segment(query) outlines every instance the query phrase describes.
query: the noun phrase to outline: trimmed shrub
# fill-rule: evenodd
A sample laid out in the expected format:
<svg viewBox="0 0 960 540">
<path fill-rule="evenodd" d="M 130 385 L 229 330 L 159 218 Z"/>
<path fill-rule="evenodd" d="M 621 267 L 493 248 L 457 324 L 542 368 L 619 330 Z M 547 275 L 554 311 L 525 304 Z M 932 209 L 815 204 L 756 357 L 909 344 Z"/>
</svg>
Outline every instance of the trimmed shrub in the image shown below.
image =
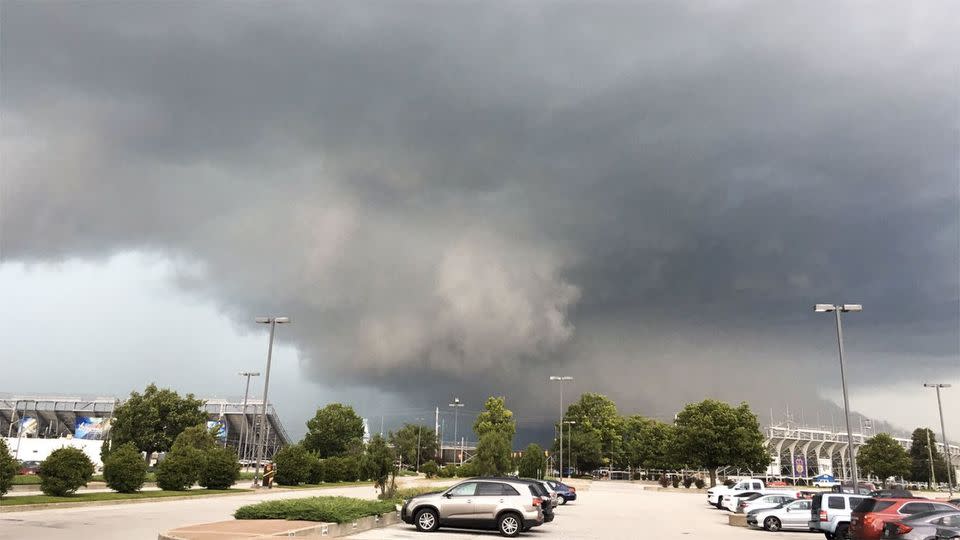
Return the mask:
<svg viewBox="0 0 960 540">
<path fill-rule="evenodd" d="M 0 438 L 0 497 L 6 494 L 11 488 L 19 468 L 17 461 L 10 455 L 8 447 L 4 439 Z"/>
<path fill-rule="evenodd" d="M 668 476 L 664 474 L 665 475 L 661 475 L 658 481 L 661 487 L 665 488 L 669 486 L 670 482 L 670 480 Z"/>
<path fill-rule="evenodd" d="M 467 478 L 477 476 L 476 465 L 473 463 L 464 463 L 464 464 L 456 468 L 456 476 L 462 478 Z"/>
<path fill-rule="evenodd" d="M 395 511 L 396 500 L 381 500 L 373 501 L 344 497 L 312 497 L 297 499 L 274 500 L 241 507 L 234 514 L 235 519 L 273 519 L 300 520 L 320 522 L 346 523 L 354 521 L 362 517 L 387 514 Z"/>
<path fill-rule="evenodd" d="M 671 480 L 672 487 L 674 488 L 678 488 L 680 484 L 680 478 L 676 476 L 674 476 Z"/>
<path fill-rule="evenodd" d="M 324 471 L 324 482 L 350 482 L 357 481 L 360 475 L 360 464 L 358 458 L 354 456 L 338 456 L 325 459 Z"/>
<path fill-rule="evenodd" d="M 425 474 L 426 478 L 432 478 L 436 477 L 439 472 L 439 467 L 436 462 L 432 461 L 428 461 L 421 466 L 420 470 Z"/>
<path fill-rule="evenodd" d="M 705 481 L 701 478 L 699 477 L 695 479 L 695 485 L 697 489 L 703 489 L 705 485 Z"/>
<path fill-rule="evenodd" d="M 156 478 L 157 486 L 164 490 L 175 491 L 183 491 L 189 489 L 198 480 L 199 472 L 204 466 L 205 456 L 202 451 L 190 448 L 168 453 L 157 467 Z"/>
<path fill-rule="evenodd" d="M 446 465 L 438 472 L 438 476 L 442 478 L 453 478 L 456 473 L 456 467 L 452 465 Z"/>
<path fill-rule="evenodd" d="M 684 488 L 688 488 L 688 490 L 693 483 L 694 483 L 694 479 L 692 477 L 686 476 L 683 480 L 683 484 Z"/>
<path fill-rule="evenodd" d="M 75 448 L 65 447 L 54 451 L 39 465 L 38 474 L 41 479 L 41 489 L 44 494 L 54 496 L 65 496 L 73 493 L 82 486 L 85 486 L 92 476 L 94 471 L 94 465 L 84 452 Z"/>
<path fill-rule="evenodd" d="M 275 481 L 280 485 L 297 485 L 308 481 L 314 462 L 318 460 L 316 456 L 308 451 L 301 444 L 294 444 L 282 448 L 274 456 L 273 461 L 276 468 L 276 472 Z"/>
<path fill-rule="evenodd" d="M 199 484 L 208 489 L 230 489 L 239 477 L 240 465 L 233 450 L 228 448 L 214 448 L 206 452 L 204 465 L 199 476 Z"/>
<path fill-rule="evenodd" d="M 307 482 L 310 484 L 318 484 L 324 481 L 325 474 L 326 460 L 318 459 L 312 463 Z"/>
<path fill-rule="evenodd" d="M 133 443 L 129 442 L 111 450 L 104 464 L 103 477 L 108 487 L 120 493 L 131 493 L 139 491 L 145 482 L 147 466 L 140 452 Z"/>
</svg>

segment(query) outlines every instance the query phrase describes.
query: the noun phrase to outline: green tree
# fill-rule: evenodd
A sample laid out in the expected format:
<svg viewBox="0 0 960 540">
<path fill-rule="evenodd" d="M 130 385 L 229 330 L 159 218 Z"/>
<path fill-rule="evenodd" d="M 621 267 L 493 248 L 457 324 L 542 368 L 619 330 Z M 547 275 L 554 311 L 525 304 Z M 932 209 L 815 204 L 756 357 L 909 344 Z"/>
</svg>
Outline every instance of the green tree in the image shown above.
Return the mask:
<svg viewBox="0 0 960 540">
<path fill-rule="evenodd" d="M 593 393 L 584 393 L 579 400 L 568 407 L 565 419 L 575 421 L 570 435 L 572 436 L 571 449 L 579 459 L 575 462 L 580 470 L 595 470 L 611 459 L 618 460 L 622 450 L 622 420 L 613 401 L 604 395 Z M 568 443 L 565 424 L 564 429 L 564 444 L 565 452 Z M 599 441 L 599 451 L 597 449 L 594 440 Z M 555 450 L 559 450 L 559 445 L 555 443 Z"/>
<path fill-rule="evenodd" d="M 480 436 L 474 460 L 475 474 L 481 476 L 498 476 L 508 473 L 512 468 L 511 455 L 512 451 L 510 439 L 506 433 L 496 430 L 489 430 L 484 435 Z"/>
<path fill-rule="evenodd" d="M 766 469 L 771 461 L 757 418 L 745 402 L 735 407 L 716 400 L 710 399 L 687 405 L 677 416 L 674 432 L 679 461 L 690 467 L 705 468 L 710 471 L 711 487 L 716 485 L 716 468 L 727 466 L 762 472 Z"/>
<path fill-rule="evenodd" d="M 546 458 L 544 453 L 544 449 L 535 443 L 530 443 L 524 450 L 518 464 L 518 469 L 520 477 L 533 478 L 544 478 L 546 473 Z"/>
<path fill-rule="evenodd" d="M 147 467 L 139 451 L 131 441 L 112 450 L 104 463 L 103 473 L 104 479 L 108 487 L 120 493 L 131 493 L 139 491 L 142 487 L 146 479 Z"/>
<path fill-rule="evenodd" d="M 315 453 L 321 458 L 343 455 L 353 447 L 362 449 L 362 439 L 364 434 L 363 421 L 355 412 L 352 407 L 338 403 L 333 403 L 317 411 L 314 417 L 306 423 L 308 430 L 301 444 L 308 450 Z"/>
<path fill-rule="evenodd" d="M 18 463 L 10 454 L 9 449 L 4 439 L 0 437 L 0 498 L 4 495 L 11 489 L 15 476 L 19 469 Z"/>
<path fill-rule="evenodd" d="M 389 447 L 385 439 L 378 434 L 373 437 L 367 447 L 367 451 L 364 460 L 364 476 L 373 480 L 376 488 L 381 491 L 381 496 L 387 496 L 388 485 L 392 475 L 395 479 L 396 471 L 394 464 L 395 455 L 394 449 Z"/>
<path fill-rule="evenodd" d="M 94 465 L 84 452 L 76 448 L 68 447 L 63 447 L 52 452 L 39 466 L 38 473 L 41 479 L 41 490 L 44 494 L 54 496 L 65 496 L 73 493 L 91 479 L 94 471 Z"/>
<path fill-rule="evenodd" d="M 171 453 L 188 449 L 195 449 L 205 452 L 216 447 L 216 441 L 212 433 L 207 430 L 205 424 L 187 427 L 178 435 L 170 449 Z"/>
<path fill-rule="evenodd" d="M 604 455 L 602 451 L 601 441 L 594 430 L 585 431 L 574 425 L 568 434 L 564 434 L 564 466 L 566 467 L 569 458 L 569 466 L 579 471 L 592 471 L 604 465 Z M 559 449 L 556 443 L 553 449 L 555 456 Z"/>
<path fill-rule="evenodd" d="M 418 447 L 419 449 L 419 463 L 425 463 L 434 458 L 438 453 L 438 447 L 436 433 L 431 427 L 414 424 L 404 424 L 397 432 L 389 434 L 389 441 L 396 449 L 404 464 L 408 465 L 412 468 L 417 465 Z"/>
<path fill-rule="evenodd" d="M 157 468 L 157 484 L 161 489 L 179 491 L 186 490 L 199 481 L 205 467 L 208 453 L 216 448 L 216 441 L 213 435 L 206 427 L 205 423 L 184 428 L 175 440 Z"/>
<path fill-rule="evenodd" d="M 440 469 L 438 465 L 435 461 L 431 460 L 422 464 L 421 471 L 425 474 L 426 478 L 435 478 L 438 474 Z"/>
<path fill-rule="evenodd" d="M 480 437 L 492 431 L 496 431 L 505 435 L 509 441 L 512 441 L 516 431 L 516 426 L 512 411 L 505 407 L 505 398 L 492 396 L 487 398 L 484 406 L 484 410 L 479 414 L 473 426 L 474 432 Z"/>
<path fill-rule="evenodd" d="M 308 481 L 318 458 L 310 452 L 300 443 L 283 447 L 275 454 L 273 461 L 276 468 L 275 482 L 280 485 L 297 485 Z"/>
<path fill-rule="evenodd" d="M 147 453 L 145 458 L 148 464 L 154 452 L 167 452 L 179 434 L 188 427 L 204 423 L 206 419 L 206 413 L 202 411 L 203 401 L 195 398 L 192 393 L 182 397 L 175 391 L 168 389 L 159 389 L 155 384 L 150 384 L 143 393 L 131 392 L 129 399 L 116 407 L 111 428 L 111 443 L 115 446 L 130 442 L 134 443 L 139 451 Z"/>
<path fill-rule="evenodd" d="M 657 469 L 674 469 L 678 467 L 673 429 L 672 425 L 635 415 L 624 419 L 623 428 L 623 446 L 624 452 L 622 465 L 634 468 Z"/>
<path fill-rule="evenodd" d="M 928 428 L 918 428 L 913 431 L 911 446 L 909 452 L 911 460 L 911 473 L 910 477 L 912 481 L 931 483 L 931 475 L 930 458 L 932 453 L 934 476 L 937 481 L 947 481 L 947 465 L 944 457 L 936 445 L 936 437 L 933 431 Z"/>
<path fill-rule="evenodd" d="M 861 471 L 867 475 L 873 475 L 877 477 L 886 485 L 887 479 L 896 476 L 905 477 L 910 474 L 911 462 L 909 454 L 889 434 L 881 433 L 867 440 L 857 453 L 856 458 Z"/>
</svg>

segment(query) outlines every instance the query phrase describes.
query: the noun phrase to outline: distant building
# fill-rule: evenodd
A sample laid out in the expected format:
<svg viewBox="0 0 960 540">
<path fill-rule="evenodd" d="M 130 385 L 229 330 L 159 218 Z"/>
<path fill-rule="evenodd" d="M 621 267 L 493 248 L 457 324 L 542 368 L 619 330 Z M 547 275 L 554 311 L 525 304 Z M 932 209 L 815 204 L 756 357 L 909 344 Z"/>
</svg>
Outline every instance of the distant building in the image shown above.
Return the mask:
<svg viewBox="0 0 960 540">
<path fill-rule="evenodd" d="M 0 436 L 7 437 L 13 451 L 25 439 L 67 439 L 89 441 L 102 441 L 108 438 L 115 405 L 122 402 L 115 397 L 83 397 L 77 396 L 0 394 Z M 242 401 L 199 398 L 205 401 L 204 410 L 207 414 L 207 428 L 216 428 L 218 441 L 224 445 L 236 448 L 242 461 L 254 460 L 256 454 L 252 435 L 259 424 L 261 407 L 255 403 L 248 403 L 245 412 Z M 264 455 L 268 460 L 281 447 L 291 442 L 272 404 L 268 404 L 267 411 Z M 30 453 L 38 455 L 50 444 L 42 443 L 31 443 L 22 447 L 41 449 Z M 99 458 L 99 444 L 82 446 L 95 446 Z M 18 456 L 22 460 L 33 458 Z"/>
</svg>

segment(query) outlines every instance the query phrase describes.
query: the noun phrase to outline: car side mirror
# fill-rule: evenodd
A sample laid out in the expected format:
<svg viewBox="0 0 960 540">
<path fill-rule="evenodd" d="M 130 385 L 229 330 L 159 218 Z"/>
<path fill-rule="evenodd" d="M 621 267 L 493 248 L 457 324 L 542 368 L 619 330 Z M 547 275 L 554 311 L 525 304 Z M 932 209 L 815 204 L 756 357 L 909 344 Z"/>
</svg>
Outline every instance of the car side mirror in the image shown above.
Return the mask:
<svg viewBox="0 0 960 540">
<path fill-rule="evenodd" d="M 452 497 L 453 496 L 449 493 L 445 493 L 443 496 L 448 499 Z"/>
</svg>

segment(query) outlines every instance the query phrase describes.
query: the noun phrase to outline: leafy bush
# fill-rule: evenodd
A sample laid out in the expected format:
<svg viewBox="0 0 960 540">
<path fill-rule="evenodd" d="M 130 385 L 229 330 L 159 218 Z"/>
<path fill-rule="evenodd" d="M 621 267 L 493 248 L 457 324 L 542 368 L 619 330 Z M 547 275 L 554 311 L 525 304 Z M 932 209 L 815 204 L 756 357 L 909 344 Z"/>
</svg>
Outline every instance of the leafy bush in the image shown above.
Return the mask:
<svg viewBox="0 0 960 540">
<path fill-rule="evenodd" d="M 694 483 L 694 479 L 690 476 L 686 476 L 683 480 L 683 484 L 684 488 L 688 488 L 688 490 L 693 483 Z"/>
<path fill-rule="evenodd" d="M 436 462 L 432 461 L 428 461 L 421 466 L 420 470 L 425 474 L 426 478 L 433 478 L 437 476 L 439 472 L 439 467 Z"/>
<path fill-rule="evenodd" d="M 659 481 L 658 481 L 661 487 L 666 488 L 670 484 L 670 480 L 668 476 L 664 474 L 660 476 Z"/>
<path fill-rule="evenodd" d="M 308 451 L 301 444 L 295 444 L 284 447 L 277 452 L 273 459 L 276 470 L 275 482 L 281 485 L 296 485 L 308 481 L 310 476 L 313 465 L 318 459 L 315 455 Z"/>
<path fill-rule="evenodd" d="M 671 479 L 672 487 L 674 488 L 678 488 L 680 484 L 680 478 L 676 476 L 675 476 Z"/>
<path fill-rule="evenodd" d="M 307 483 L 312 484 L 318 484 L 324 481 L 326 464 L 326 460 L 320 459 L 316 459 L 311 465 L 310 473 L 307 480 Z"/>
<path fill-rule="evenodd" d="M 200 472 L 204 465 L 205 457 L 202 451 L 190 448 L 180 450 L 176 452 L 170 451 L 159 464 L 157 468 L 156 478 L 157 486 L 164 490 L 179 491 L 187 490 L 198 480 Z"/>
<path fill-rule="evenodd" d="M 699 477 L 695 479 L 695 485 L 697 489 L 703 489 L 705 485 L 705 481 L 701 478 Z"/>
<path fill-rule="evenodd" d="M 299 520 L 340 523 L 350 522 L 362 517 L 385 514 L 395 511 L 395 500 L 372 501 L 343 497 L 313 497 L 300 499 L 274 500 L 241 507 L 234 514 L 235 519 L 272 519 Z"/>
<path fill-rule="evenodd" d="M 0 438 L 0 497 L 6 494 L 11 488 L 19 468 L 17 461 L 10 455 L 9 450 L 4 439 Z"/>
<path fill-rule="evenodd" d="M 438 472 L 438 476 L 442 478 L 453 478 L 456 474 L 456 467 L 452 465 L 446 465 Z"/>
<path fill-rule="evenodd" d="M 477 476 L 477 470 L 476 464 L 471 462 L 469 463 L 465 463 L 456 468 L 456 476 L 462 478 L 468 478 L 472 477 Z"/>
<path fill-rule="evenodd" d="M 132 493 L 140 490 L 145 482 L 147 466 L 140 452 L 132 442 L 128 442 L 110 451 L 104 464 L 103 477 L 108 487 L 120 493 Z"/>
<path fill-rule="evenodd" d="M 65 447 L 54 451 L 39 465 L 38 474 L 41 478 L 41 489 L 44 494 L 54 496 L 63 496 L 74 493 L 78 488 L 85 485 L 92 477 L 94 470 L 94 465 L 84 452 L 75 448 Z"/>
<path fill-rule="evenodd" d="M 215 448 L 206 451 L 204 465 L 199 476 L 199 484 L 208 489 L 229 489 L 239 477 L 240 465 L 233 450 L 228 448 Z"/>
<path fill-rule="evenodd" d="M 399 501 L 412 498 L 421 495 L 431 493 L 437 493 L 443 491 L 444 487 L 437 487 L 426 486 L 421 487 L 398 489 L 396 490 L 392 497 L 377 496 L 380 499 L 385 499 Z"/>
<path fill-rule="evenodd" d="M 350 482 L 357 481 L 360 476 L 360 463 L 356 456 L 340 456 L 325 459 L 324 472 L 324 482 Z"/>
<path fill-rule="evenodd" d="M 736 482 L 732 479 L 731 479 L 728 478 L 723 481 L 723 485 L 727 487 L 732 487 Z"/>
</svg>

